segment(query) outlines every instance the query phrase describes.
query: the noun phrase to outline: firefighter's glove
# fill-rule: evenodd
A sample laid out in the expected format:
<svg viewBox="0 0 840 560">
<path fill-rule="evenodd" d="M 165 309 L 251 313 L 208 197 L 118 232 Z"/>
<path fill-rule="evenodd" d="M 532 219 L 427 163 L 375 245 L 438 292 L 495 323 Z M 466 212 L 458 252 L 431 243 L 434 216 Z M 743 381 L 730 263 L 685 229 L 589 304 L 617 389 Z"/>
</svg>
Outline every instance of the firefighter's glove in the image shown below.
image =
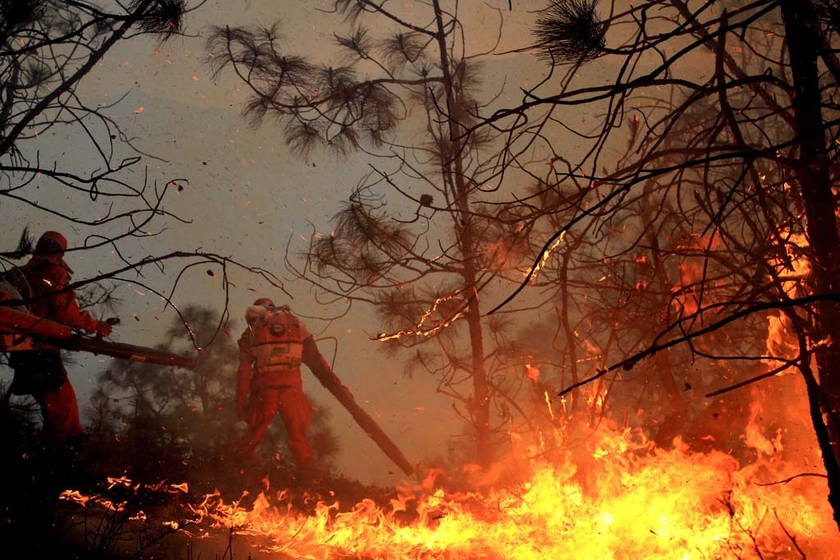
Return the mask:
<svg viewBox="0 0 840 560">
<path fill-rule="evenodd" d="M 96 332 L 97 336 L 102 337 L 106 337 L 110 335 L 112 331 L 112 325 L 105 321 L 97 321 L 96 328 Z"/>
</svg>

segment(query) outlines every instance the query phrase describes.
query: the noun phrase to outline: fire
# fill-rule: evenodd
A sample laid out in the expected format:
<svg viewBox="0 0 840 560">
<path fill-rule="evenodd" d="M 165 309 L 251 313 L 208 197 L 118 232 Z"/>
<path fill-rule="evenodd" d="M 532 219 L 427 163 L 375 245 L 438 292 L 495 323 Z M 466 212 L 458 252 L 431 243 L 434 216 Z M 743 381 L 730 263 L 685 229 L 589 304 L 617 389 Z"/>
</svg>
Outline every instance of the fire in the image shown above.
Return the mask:
<svg viewBox="0 0 840 560">
<path fill-rule="evenodd" d="M 476 473 L 465 468 L 465 484 L 439 483 L 437 470 L 419 483 L 400 488 L 388 505 L 365 498 L 347 510 L 335 496 L 306 496 L 311 511 L 302 511 L 288 490 L 260 495 L 249 512 L 213 493 L 191 507 L 194 521 L 179 526 L 206 536 L 207 526 L 253 543 L 254 547 L 282 558 L 482 558 L 515 559 L 570 558 L 630 558 L 727 559 L 820 557 L 840 542 L 828 503 L 825 480 L 818 476 L 799 476 L 801 470 L 779 459 L 779 447 L 755 433 L 751 436 L 759 447 L 758 460 L 746 465 L 724 452 L 695 453 L 679 441 L 672 450 L 657 449 L 639 430 L 608 428 L 603 423 L 576 448 L 549 460 L 524 457 L 498 468 L 510 478 L 504 484 L 482 487 Z M 86 505 L 88 500 L 68 492 L 67 499 Z M 165 490 L 179 492 L 173 485 Z M 449 486 L 471 489 L 457 491 Z"/>
<path fill-rule="evenodd" d="M 807 239 L 804 234 L 790 234 L 783 231 L 782 234 L 786 236 L 788 242 L 785 246 L 786 258 L 782 260 L 770 262 L 775 266 L 781 269 L 781 285 L 785 294 L 793 298 L 810 294 L 806 282 L 811 273 L 811 264 L 805 253 L 808 243 Z M 799 347 L 791 323 L 791 319 L 783 313 L 778 312 L 768 317 L 768 332 L 766 343 L 768 354 L 774 358 L 762 360 L 770 367 L 775 367 L 779 365 L 779 359 L 794 359 L 799 353 Z"/>
<path fill-rule="evenodd" d="M 511 559 L 554 558 L 788 558 L 840 544 L 827 501 L 825 482 L 821 477 L 796 477 L 796 468 L 777 459 L 778 447 L 752 433 L 760 447 L 759 460 L 745 466 L 723 452 L 696 453 L 680 442 L 671 450 L 656 449 L 638 430 L 600 428 L 586 439 L 586 454 L 579 449 L 553 461 L 534 461 L 524 457 L 507 469 L 509 475 L 528 469 L 528 476 L 499 487 L 454 491 L 436 482 L 434 474 L 419 484 L 402 488 L 388 506 L 364 499 L 345 512 L 335 498 L 315 500 L 313 511 L 304 513 L 294 507 L 285 489 L 272 500 L 262 494 L 249 512 L 217 502 L 207 516 L 220 526 L 260 541 L 262 550 L 294 558 L 488 558 Z"/>
<path fill-rule="evenodd" d="M 345 504 L 337 490 L 319 495 L 295 489 L 272 490 L 267 478 L 249 510 L 217 492 L 187 504 L 188 512 L 176 521 L 153 519 L 141 511 L 132 517 L 137 523 L 154 523 L 189 535 L 197 541 L 215 533 L 228 536 L 278 558 L 330 559 L 335 558 L 446 559 L 477 558 L 523 560 L 550 558 L 649 559 L 714 559 L 829 558 L 840 549 L 840 536 L 828 500 L 828 490 L 812 432 L 795 428 L 808 414 L 801 394 L 786 391 L 786 416 L 801 415 L 782 430 L 762 427 L 765 411 L 779 406 L 774 394 L 752 386 L 751 403 L 739 444 L 729 454 L 720 450 L 696 451 L 678 438 L 669 450 L 657 447 L 640 427 L 621 427 L 602 417 L 595 425 L 573 420 L 553 408 L 549 392 L 543 396 L 561 447 L 547 448 L 542 437 L 510 431 L 511 456 L 485 471 L 469 464 L 457 472 L 433 470 L 422 480 L 395 489 L 390 500 L 370 497 Z M 123 509 L 121 503 L 68 491 L 64 498 L 88 509 L 96 503 L 111 511 Z M 190 488 L 185 485 L 165 483 L 153 489 L 184 501 Z M 108 479 L 108 489 L 137 489 L 140 485 L 124 477 Z M 593 384 L 590 408 L 596 411 L 607 392 Z M 773 379 L 791 384 L 796 377 L 781 376 Z"/>
<path fill-rule="evenodd" d="M 407 335 L 428 337 L 447 327 L 460 318 L 464 312 L 463 308 L 445 320 L 430 327 L 425 326 L 426 321 L 430 319 L 440 305 L 445 302 L 458 298 L 460 294 L 451 294 L 451 295 L 440 297 L 436 299 L 431 308 L 425 311 L 415 326 L 408 330 L 402 330 L 391 334 L 383 333 L 378 334 L 375 340 L 384 341 L 400 338 Z"/>
<path fill-rule="evenodd" d="M 538 263 L 523 272 L 523 276 L 529 279 L 529 283 L 533 283 L 535 281 L 538 274 L 555 250 L 563 241 L 565 237 L 566 231 L 563 231 L 546 250 L 544 250 Z"/>
</svg>

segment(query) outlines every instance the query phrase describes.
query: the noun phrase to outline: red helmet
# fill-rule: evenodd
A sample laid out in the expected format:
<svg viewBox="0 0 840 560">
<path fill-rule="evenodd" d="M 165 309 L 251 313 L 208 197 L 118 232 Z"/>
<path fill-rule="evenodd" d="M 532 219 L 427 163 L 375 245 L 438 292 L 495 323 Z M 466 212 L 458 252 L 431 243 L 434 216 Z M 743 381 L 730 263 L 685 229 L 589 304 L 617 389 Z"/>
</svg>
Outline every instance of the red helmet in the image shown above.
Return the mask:
<svg viewBox="0 0 840 560">
<path fill-rule="evenodd" d="M 71 274 L 74 272 L 63 259 L 64 252 L 66 251 L 68 245 L 67 240 L 61 233 L 54 231 L 46 231 L 40 237 L 36 245 L 34 254 L 46 256 L 57 255 L 59 264 Z"/>
<path fill-rule="evenodd" d="M 47 231 L 42 234 L 36 245 L 36 252 L 41 253 L 62 253 L 66 250 L 68 245 L 67 240 L 61 233 L 54 231 Z"/>
<path fill-rule="evenodd" d="M 268 307 L 274 307 L 274 305 L 273 301 L 269 298 L 267 298 L 263 297 L 256 300 L 253 305 L 255 306 Z"/>
</svg>

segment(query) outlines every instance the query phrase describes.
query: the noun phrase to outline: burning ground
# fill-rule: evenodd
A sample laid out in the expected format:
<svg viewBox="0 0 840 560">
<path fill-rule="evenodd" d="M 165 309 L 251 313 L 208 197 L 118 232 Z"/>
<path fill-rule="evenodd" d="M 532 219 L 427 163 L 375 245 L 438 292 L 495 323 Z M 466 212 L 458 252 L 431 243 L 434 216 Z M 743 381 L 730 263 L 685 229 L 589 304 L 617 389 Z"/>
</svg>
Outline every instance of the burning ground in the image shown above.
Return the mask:
<svg viewBox="0 0 840 560">
<path fill-rule="evenodd" d="M 197 485 L 165 481 L 152 484 L 123 477 L 88 482 L 87 487 L 63 489 L 51 522 L 53 531 L 78 558 L 483 558 L 514 559 L 547 558 L 840 558 L 840 538 L 826 498 L 827 490 L 815 442 L 805 429 L 779 427 L 772 431 L 764 420 L 765 392 L 753 390 L 746 430 L 727 451 L 708 445 L 713 436 L 684 441 L 678 437 L 668 450 L 652 444 L 640 429 L 611 425 L 605 420 L 593 425 L 566 425 L 557 428 L 564 444 L 556 449 L 524 448 L 485 471 L 468 466 L 457 469 L 425 469 L 421 477 L 394 489 L 371 486 L 329 475 L 304 486 L 279 465 L 210 465 Z"/>
</svg>

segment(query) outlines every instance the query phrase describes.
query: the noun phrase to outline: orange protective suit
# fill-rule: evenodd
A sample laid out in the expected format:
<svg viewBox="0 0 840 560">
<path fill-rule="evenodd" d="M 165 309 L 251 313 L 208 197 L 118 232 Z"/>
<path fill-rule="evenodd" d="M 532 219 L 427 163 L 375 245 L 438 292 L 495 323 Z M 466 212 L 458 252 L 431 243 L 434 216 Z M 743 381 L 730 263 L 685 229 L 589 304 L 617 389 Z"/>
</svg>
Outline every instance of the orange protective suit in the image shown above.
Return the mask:
<svg viewBox="0 0 840 560">
<path fill-rule="evenodd" d="M 42 342 L 35 342 L 33 351 L 16 351 L 10 353 L 9 362 L 15 373 L 10 391 L 18 395 L 32 395 L 40 406 L 43 421 L 42 436 L 44 444 L 48 450 L 57 450 L 68 438 L 80 435 L 82 428 L 76 395 L 63 364 L 58 348 Z M 29 301 L 30 312 L 35 315 L 79 329 L 104 336 L 110 334 L 112 326 L 106 322 L 96 320 L 89 312 L 80 310 L 74 291 L 67 289 L 72 271 L 63 260 L 63 253 L 67 246 L 64 237 L 55 232 L 46 232 L 38 242 L 35 253 L 27 263 L 18 269 L 28 284 L 20 294 Z"/>
<path fill-rule="evenodd" d="M 297 465 L 303 469 L 312 466 L 313 451 L 307 432 L 313 417 L 313 406 L 303 391 L 300 365 L 304 364 L 319 375 L 337 379 L 326 361 L 320 353 L 312 336 L 300 320 L 285 306 L 275 308 L 269 300 L 262 299 L 249 309 L 247 317 L 249 324 L 238 341 L 240 360 L 237 378 L 236 405 L 238 417 L 249 425 L 240 447 L 240 452 L 251 456 L 264 437 L 275 416 L 280 414 L 288 434 L 288 447 Z M 259 318 L 252 315 L 253 310 L 261 310 Z M 266 325 L 266 316 L 270 317 L 274 324 Z"/>
</svg>

